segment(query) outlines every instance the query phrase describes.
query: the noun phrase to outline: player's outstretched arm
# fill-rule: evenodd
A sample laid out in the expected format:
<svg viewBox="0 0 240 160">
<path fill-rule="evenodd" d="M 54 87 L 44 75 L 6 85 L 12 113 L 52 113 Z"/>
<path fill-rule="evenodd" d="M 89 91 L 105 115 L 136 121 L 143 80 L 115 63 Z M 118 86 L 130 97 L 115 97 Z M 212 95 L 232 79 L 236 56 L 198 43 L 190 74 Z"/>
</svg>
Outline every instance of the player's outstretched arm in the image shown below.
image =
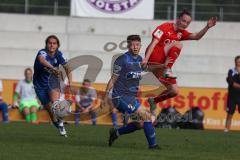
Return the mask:
<svg viewBox="0 0 240 160">
<path fill-rule="evenodd" d="M 145 57 L 142 62 L 142 64 L 147 65 L 149 59 L 155 47 L 159 42 L 159 40 L 155 38 L 153 38 L 151 42 L 147 48 L 145 53 Z"/>
<path fill-rule="evenodd" d="M 111 78 L 108 82 L 107 86 L 105 90 L 105 98 L 107 96 L 108 98 L 108 94 L 113 87 L 113 86 L 117 80 L 118 79 L 118 75 L 114 74 L 112 74 Z"/>
<path fill-rule="evenodd" d="M 70 88 L 72 84 L 72 77 L 71 68 L 69 64 L 67 62 L 66 64 L 62 66 L 64 67 L 68 80 Z"/>
<path fill-rule="evenodd" d="M 188 40 L 200 40 L 206 33 L 209 29 L 215 26 L 217 21 L 217 17 L 211 17 L 208 21 L 206 26 L 201 30 L 199 32 L 190 34 L 188 38 Z"/>
</svg>

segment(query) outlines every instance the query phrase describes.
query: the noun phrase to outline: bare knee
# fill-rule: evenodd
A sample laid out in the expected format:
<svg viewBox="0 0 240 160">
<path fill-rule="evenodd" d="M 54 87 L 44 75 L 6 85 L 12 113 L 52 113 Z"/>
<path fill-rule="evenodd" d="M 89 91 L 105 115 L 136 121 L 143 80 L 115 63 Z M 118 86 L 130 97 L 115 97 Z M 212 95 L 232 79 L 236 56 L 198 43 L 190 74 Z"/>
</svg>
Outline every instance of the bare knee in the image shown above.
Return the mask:
<svg viewBox="0 0 240 160">
<path fill-rule="evenodd" d="M 179 94 L 179 90 L 177 86 L 175 85 L 170 85 L 172 86 L 168 86 L 167 88 L 169 92 L 169 95 L 172 97 L 170 98 L 177 96 Z"/>
<path fill-rule="evenodd" d="M 36 107 L 34 106 L 33 105 L 30 109 L 31 113 L 36 113 L 37 111 Z"/>
<path fill-rule="evenodd" d="M 23 110 L 23 114 L 26 115 L 27 115 L 31 112 L 30 111 L 28 108 L 24 108 Z"/>
</svg>

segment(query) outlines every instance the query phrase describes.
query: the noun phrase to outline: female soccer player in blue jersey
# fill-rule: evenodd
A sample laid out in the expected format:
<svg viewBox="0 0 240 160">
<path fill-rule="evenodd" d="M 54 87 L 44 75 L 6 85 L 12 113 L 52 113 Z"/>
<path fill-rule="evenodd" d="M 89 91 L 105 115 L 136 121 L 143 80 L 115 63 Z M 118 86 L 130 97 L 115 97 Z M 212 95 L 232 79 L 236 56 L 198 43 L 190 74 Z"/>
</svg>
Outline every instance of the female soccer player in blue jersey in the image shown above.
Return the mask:
<svg viewBox="0 0 240 160">
<path fill-rule="evenodd" d="M 112 144 L 119 136 L 133 132 L 139 129 L 143 128 L 150 149 L 158 149 L 159 147 L 156 142 L 155 137 L 155 132 L 154 128 L 152 124 L 152 114 L 143 107 L 141 106 L 139 101 L 137 98 L 137 94 L 139 86 L 139 82 L 141 78 L 141 72 L 143 71 L 143 67 L 141 66 L 142 58 L 139 54 L 141 46 L 141 39 L 139 35 L 131 35 L 127 37 L 128 48 L 128 52 L 118 57 L 115 62 L 112 76 L 107 85 L 106 90 L 108 94 L 112 88 L 112 100 L 113 104 L 120 112 L 130 114 L 135 114 L 139 119 L 128 124 L 118 129 L 110 129 L 109 146 L 113 145 Z M 160 65 L 159 69 L 160 68 L 164 66 L 165 65 Z M 106 93 L 105 99 L 107 99 L 107 95 Z"/>
<path fill-rule="evenodd" d="M 34 65 L 34 69 L 33 82 L 36 93 L 43 106 L 46 108 L 50 116 L 53 123 L 59 130 L 60 135 L 67 137 L 66 131 L 64 127 L 63 120 L 61 119 L 56 118 L 52 113 L 51 109 L 51 105 L 56 101 L 60 99 L 60 83 L 58 77 L 60 73 L 60 72 L 58 68 L 61 64 L 63 66 L 67 74 L 70 83 L 71 81 L 70 70 L 64 57 L 63 58 L 63 53 L 59 50 L 60 44 L 59 40 L 55 35 L 51 35 L 46 38 L 45 43 L 45 48 L 38 51 L 35 61 Z"/>
</svg>

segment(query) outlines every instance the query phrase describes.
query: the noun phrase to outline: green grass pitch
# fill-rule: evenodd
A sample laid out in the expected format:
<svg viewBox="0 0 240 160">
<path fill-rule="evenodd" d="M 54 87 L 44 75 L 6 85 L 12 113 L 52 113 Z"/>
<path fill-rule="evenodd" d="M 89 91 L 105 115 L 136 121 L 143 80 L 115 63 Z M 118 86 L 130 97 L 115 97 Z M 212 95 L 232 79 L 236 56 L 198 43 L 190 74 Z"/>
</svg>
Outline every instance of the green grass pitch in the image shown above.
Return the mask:
<svg viewBox="0 0 240 160">
<path fill-rule="evenodd" d="M 107 145 L 109 126 L 95 126 L 81 125 L 77 127 L 71 124 L 67 125 L 66 128 L 70 137 L 66 138 L 59 136 L 56 130 L 52 125 L 48 124 L 32 125 L 24 123 L 11 123 L 7 124 L 0 124 L 0 160 L 72 160 L 88 160 L 92 159 L 97 160 L 155 160 L 174 160 L 178 159 L 187 160 L 236 160 L 240 158 L 240 133 L 238 132 L 223 133 L 222 131 L 208 131 L 182 130 L 156 129 L 157 141 L 160 145 L 162 149 L 153 151 L 148 149 L 146 143 L 143 131 L 141 130 L 131 134 L 122 136 L 115 142 L 111 148 Z"/>
</svg>

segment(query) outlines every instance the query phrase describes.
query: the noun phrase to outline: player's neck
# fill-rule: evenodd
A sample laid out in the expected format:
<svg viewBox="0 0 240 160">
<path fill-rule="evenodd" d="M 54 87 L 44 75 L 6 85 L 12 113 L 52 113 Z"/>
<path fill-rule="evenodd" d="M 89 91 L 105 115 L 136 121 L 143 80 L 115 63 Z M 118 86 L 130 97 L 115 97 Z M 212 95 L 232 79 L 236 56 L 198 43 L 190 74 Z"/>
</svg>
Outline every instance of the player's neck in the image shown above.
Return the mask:
<svg viewBox="0 0 240 160">
<path fill-rule="evenodd" d="M 131 54 L 133 58 L 137 58 L 138 56 L 138 54 L 135 54 L 130 51 L 128 52 Z"/>
<path fill-rule="evenodd" d="M 173 24 L 174 30 L 175 31 L 180 31 L 180 29 L 178 28 L 176 23 Z"/>
</svg>

